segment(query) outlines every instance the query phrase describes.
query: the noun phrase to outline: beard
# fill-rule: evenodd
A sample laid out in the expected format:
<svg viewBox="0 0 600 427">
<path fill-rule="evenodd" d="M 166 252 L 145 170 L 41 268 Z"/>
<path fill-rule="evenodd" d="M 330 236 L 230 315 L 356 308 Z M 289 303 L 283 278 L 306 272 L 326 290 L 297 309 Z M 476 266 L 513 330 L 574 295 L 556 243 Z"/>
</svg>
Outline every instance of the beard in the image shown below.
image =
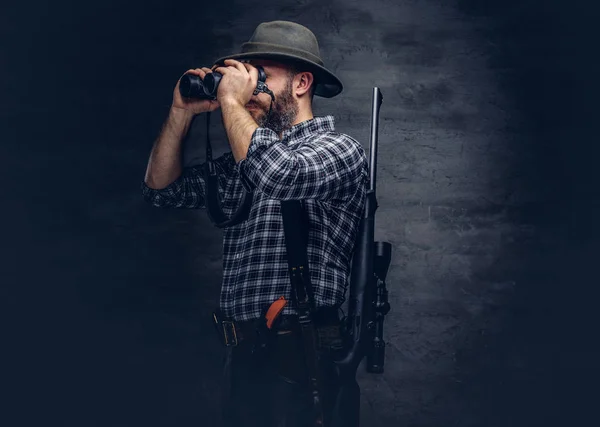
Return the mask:
<svg viewBox="0 0 600 427">
<path fill-rule="evenodd" d="M 274 94 L 275 98 L 270 115 L 268 115 L 270 104 L 266 107 L 253 103 L 261 113 L 258 117 L 253 117 L 260 127 L 268 128 L 273 130 L 280 136 L 284 130 L 291 128 L 298 115 L 299 109 L 297 101 L 293 98 L 293 92 L 292 79 L 288 79 L 288 83 L 282 92 L 278 94 Z"/>
</svg>

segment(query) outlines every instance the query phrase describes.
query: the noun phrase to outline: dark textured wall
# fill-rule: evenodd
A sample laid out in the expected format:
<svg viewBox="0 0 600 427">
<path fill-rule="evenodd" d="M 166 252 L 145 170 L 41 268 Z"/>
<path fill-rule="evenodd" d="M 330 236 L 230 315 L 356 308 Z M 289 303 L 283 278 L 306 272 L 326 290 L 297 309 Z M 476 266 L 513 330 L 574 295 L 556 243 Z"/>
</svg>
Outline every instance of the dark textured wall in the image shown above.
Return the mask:
<svg viewBox="0 0 600 427">
<path fill-rule="evenodd" d="M 361 371 L 363 426 L 505 426 L 592 425 L 598 347 L 595 314 L 597 276 L 594 256 L 600 243 L 596 121 L 597 74 L 594 10 L 579 5 L 584 2 L 502 1 L 325 1 L 227 2 L 121 2 L 41 4 L 23 3 L 0 14 L 2 113 L 1 175 L 3 186 L 2 292 L 8 399 L 4 425 L 121 426 L 212 425 L 216 412 L 220 354 L 208 314 L 217 302 L 221 276 L 221 233 L 211 225 L 204 211 L 160 210 L 143 203 L 139 189 L 149 151 L 167 113 L 176 79 L 188 68 L 212 64 L 213 59 L 237 50 L 261 20 L 288 19 L 304 24 L 317 34 L 326 64 L 345 82 L 345 92 L 330 100 L 315 98 L 315 114 L 334 114 L 338 130 L 354 136 L 368 149 L 371 87 L 380 86 L 384 97 L 380 121 L 376 239 L 392 242 L 394 250 L 388 280 L 392 310 L 386 320 L 386 374 L 377 377 Z M 197 120 L 186 144 L 186 165 L 204 161 L 204 120 Z M 216 113 L 210 130 L 217 155 L 229 149 Z"/>
</svg>

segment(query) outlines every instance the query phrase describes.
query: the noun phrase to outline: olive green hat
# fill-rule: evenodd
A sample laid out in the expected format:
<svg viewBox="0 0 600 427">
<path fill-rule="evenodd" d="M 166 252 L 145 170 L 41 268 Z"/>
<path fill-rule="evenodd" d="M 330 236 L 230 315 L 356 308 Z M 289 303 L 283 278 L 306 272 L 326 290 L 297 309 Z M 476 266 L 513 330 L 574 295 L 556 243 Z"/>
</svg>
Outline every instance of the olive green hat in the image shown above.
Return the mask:
<svg viewBox="0 0 600 427">
<path fill-rule="evenodd" d="M 312 72 L 315 79 L 315 95 L 328 98 L 338 95 L 343 89 L 343 84 L 332 72 L 326 69 L 320 55 L 320 51 L 316 37 L 311 30 L 295 22 L 278 20 L 269 22 L 264 22 L 258 25 L 249 41 L 241 45 L 241 53 L 234 54 L 220 58 L 213 63 L 217 65 L 223 65 L 225 59 L 261 59 L 280 60 L 284 63 L 290 61 L 306 66 L 306 71 Z"/>
</svg>

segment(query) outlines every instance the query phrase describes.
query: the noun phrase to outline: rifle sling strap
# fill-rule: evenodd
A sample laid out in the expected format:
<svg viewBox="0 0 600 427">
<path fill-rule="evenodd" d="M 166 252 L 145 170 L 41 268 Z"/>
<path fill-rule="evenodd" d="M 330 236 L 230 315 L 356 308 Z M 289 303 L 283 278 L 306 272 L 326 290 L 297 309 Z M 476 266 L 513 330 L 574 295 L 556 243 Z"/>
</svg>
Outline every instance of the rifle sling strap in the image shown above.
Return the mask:
<svg viewBox="0 0 600 427">
<path fill-rule="evenodd" d="M 315 425 L 323 426 L 323 414 L 320 397 L 320 389 L 318 369 L 315 326 L 313 322 L 313 315 L 315 307 L 314 296 L 309 274 L 307 249 L 308 239 L 308 221 L 307 214 L 300 200 L 281 200 L 281 207 L 292 291 L 291 297 L 296 306 L 298 312 L 307 366 L 315 413 Z"/>
</svg>

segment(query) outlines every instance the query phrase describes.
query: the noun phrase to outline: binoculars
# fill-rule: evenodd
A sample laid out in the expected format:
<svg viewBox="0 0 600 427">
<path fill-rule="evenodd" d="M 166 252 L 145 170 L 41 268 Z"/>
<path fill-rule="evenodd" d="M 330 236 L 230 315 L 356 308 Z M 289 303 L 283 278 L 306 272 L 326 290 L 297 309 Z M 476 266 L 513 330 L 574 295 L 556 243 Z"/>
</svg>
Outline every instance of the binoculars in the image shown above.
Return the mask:
<svg viewBox="0 0 600 427">
<path fill-rule="evenodd" d="M 218 86 L 222 78 L 222 74 L 218 72 L 214 72 L 210 73 L 207 73 L 203 79 L 196 75 L 192 74 L 186 74 L 181 77 L 179 85 L 179 90 L 182 97 L 189 98 L 212 100 L 215 100 L 217 94 Z M 254 92 L 254 96 L 261 92 L 264 92 L 266 76 L 264 69 L 260 66 L 256 66 L 259 73 L 257 87 Z"/>
</svg>

